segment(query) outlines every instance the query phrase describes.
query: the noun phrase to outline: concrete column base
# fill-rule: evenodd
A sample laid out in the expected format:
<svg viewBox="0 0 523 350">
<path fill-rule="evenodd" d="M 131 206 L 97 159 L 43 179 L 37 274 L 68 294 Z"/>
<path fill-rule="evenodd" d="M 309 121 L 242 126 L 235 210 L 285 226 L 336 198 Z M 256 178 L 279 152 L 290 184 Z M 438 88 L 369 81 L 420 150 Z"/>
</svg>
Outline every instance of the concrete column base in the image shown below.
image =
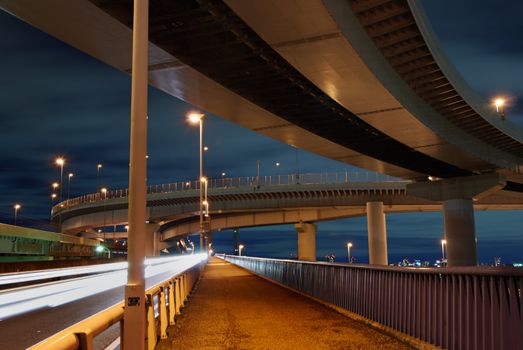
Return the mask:
<svg viewBox="0 0 523 350">
<path fill-rule="evenodd" d="M 382 202 L 367 202 L 366 206 L 367 212 L 368 240 L 369 260 L 369 264 L 378 265 L 388 265 L 387 235 L 386 232 L 386 220 Z"/>
<path fill-rule="evenodd" d="M 316 261 L 316 225 L 311 223 L 305 223 L 301 222 L 294 225 L 297 232 L 298 240 L 298 260 L 311 261 Z"/>
<path fill-rule="evenodd" d="M 473 204 L 471 199 L 448 199 L 443 202 L 444 223 L 447 254 L 447 266 L 473 266 L 477 265 L 476 239 Z"/>
</svg>

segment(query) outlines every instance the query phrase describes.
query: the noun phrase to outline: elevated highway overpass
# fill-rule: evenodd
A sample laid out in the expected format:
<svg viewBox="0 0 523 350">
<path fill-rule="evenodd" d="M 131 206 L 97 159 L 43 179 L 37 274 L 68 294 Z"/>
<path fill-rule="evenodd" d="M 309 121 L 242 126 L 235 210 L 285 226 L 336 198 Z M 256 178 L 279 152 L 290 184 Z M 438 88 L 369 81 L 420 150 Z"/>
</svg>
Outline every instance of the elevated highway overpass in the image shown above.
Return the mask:
<svg viewBox="0 0 523 350">
<path fill-rule="evenodd" d="M 152 0 L 150 4 L 150 55 L 149 78 L 153 86 L 205 110 L 268 136 L 321 155 L 361 167 L 403 178 L 426 180 L 427 175 L 444 178 L 498 171 L 509 177 L 508 181 L 521 181 L 523 158 L 523 132 L 508 120 L 501 120 L 488 103 L 480 99 L 455 70 L 440 48 L 418 2 L 410 0 L 243 1 L 239 0 L 211 1 L 164 1 Z M 130 72 L 132 1 L 81 0 L 71 1 L 0 0 L 1 7 L 46 32 L 124 72 Z"/>
<path fill-rule="evenodd" d="M 386 229 L 384 213 L 441 211 L 443 206 L 440 202 L 410 195 L 408 187 L 411 182 L 399 180 L 377 174 L 362 174 L 335 173 L 331 174 L 310 174 L 214 179 L 209 181 L 208 196 L 210 218 L 205 228 L 208 233 L 224 229 L 282 224 L 295 224 L 298 232 L 298 239 L 307 237 L 310 242 L 315 242 L 315 228 L 313 222 L 368 215 L 369 229 L 369 239 L 378 234 L 386 240 Z M 177 239 L 199 231 L 199 183 L 195 181 L 149 186 L 147 200 L 148 254 L 153 255 L 167 245 L 174 245 Z M 61 221 L 63 232 L 74 234 L 85 232 L 87 237 L 124 238 L 127 232 L 98 234 L 94 229 L 105 226 L 126 225 L 128 216 L 127 209 L 128 204 L 127 189 L 110 191 L 106 194 L 90 194 L 60 203 L 53 208 L 52 215 L 54 221 Z M 489 189 L 476 195 L 473 206 L 477 210 L 523 210 L 523 193 Z M 371 212 L 378 213 L 377 220 L 383 224 L 374 230 L 371 225 L 373 221 Z M 301 252 L 304 258 L 315 259 L 315 251 L 312 247 L 308 254 Z M 385 246 L 378 249 L 381 255 L 387 254 Z"/>
</svg>

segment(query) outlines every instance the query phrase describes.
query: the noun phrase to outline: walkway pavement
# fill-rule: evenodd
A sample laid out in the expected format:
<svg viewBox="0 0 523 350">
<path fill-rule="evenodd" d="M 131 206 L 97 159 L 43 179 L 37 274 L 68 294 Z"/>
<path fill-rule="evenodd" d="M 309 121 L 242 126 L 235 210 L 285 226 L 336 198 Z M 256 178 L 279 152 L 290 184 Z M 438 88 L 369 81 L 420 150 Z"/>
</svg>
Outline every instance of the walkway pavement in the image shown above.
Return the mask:
<svg viewBox="0 0 523 350">
<path fill-rule="evenodd" d="M 395 339 L 381 333 L 361 323 L 350 319 L 321 304 L 267 281 L 231 264 L 215 258 L 210 261 L 203 274 L 203 278 L 175 326 L 170 329 L 171 339 L 161 342 L 157 348 L 161 350 L 210 349 L 295 349 L 301 350 L 324 349 L 384 349 L 412 349 L 411 347 Z"/>
</svg>

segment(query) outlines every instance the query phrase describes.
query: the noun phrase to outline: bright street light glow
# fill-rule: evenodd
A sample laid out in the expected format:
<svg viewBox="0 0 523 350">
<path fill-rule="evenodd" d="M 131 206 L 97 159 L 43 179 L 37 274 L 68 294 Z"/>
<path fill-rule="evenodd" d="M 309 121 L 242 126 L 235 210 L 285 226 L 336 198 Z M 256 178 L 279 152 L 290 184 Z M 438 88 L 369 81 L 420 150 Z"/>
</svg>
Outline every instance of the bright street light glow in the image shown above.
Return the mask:
<svg viewBox="0 0 523 350">
<path fill-rule="evenodd" d="M 197 124 L 201 121 L 204 116 L 204 114 L 193 112 L 194 113 L 190 113 L 187 117 L 187 120 L 192 124 Z"/>
<path fill-rule="evenodd" d="M 97 169 L 99 169 L 103 167 L 103 165 L 101 164 L 97 164 Z"/>
<path fill-rule="evenodd" d="M 55 199 L 57 196 L 54 192 L 51 196 L 52 199 Z"/>
<path fill-rule="evenodd" d="M 73 173 L 69 173 L 68 176 L 70 178 L 71 178 L 75 175 Z"/>
<path fill-rule="evenodd" d="M 348 243 L 347 244 L 347 245 L 349 248 L 353 246 L 354 245 L 350 242 Z"/>
<path fill-rule="evenodd" d="M 447 243 L 446 240 L 441 240 L 441 244 L 446 244 Z"/>
<path fill-rule="evenodd" d="M 104 194 L 108 193 L 107 192 L 107 187 L 106 189 L 105 187 L 101 189 L 101 192 Z"/>
<path fill-rule="evenodd" d="M 204 206 L 207 206 L 209 204 L 208 201 L 204 200 L 203 203 Z"/>
<path fill-rule="evenodd" d="M 281 165 L 279 164 L 281 163 L 277 162 L 274 164 L 278 167 Z"/>
<path fill-rule="evenodd" d="M 15 204 L 14 207 L 15 210 L 19 210 L 21 207 L 21 205 L 19 204 Z"/>
<path fill-rule="evenodd" d="M 226 176 L 226 174 L 227 173 L 223 172 L 222 171 L 221 176 Z"/>
<path fill-rule="evenodd" d="M 60 166 L 63 166 L 65 163 L 65 159 L 61 157 L 60 157 L 56 159 L 55 163 Z"/>
<path fill-rule="evenodd" d="M 203 150 L 206 151 L 210 150 L 209 149 L 209 147 L 208 146 L 204 146 Z"/>
<path fill-rule="evenodd" d="M 205 177 L 203 177 L 199 180 L 204 183 L 207 182 L 207 178 Z"/>
<path fill-rule="evenodd" d="M 99 253 L 104 251 L 105 250 L 104 246 L 100 245 L 98 245 L 95 250 Z"/>
<path fill-rule="evenodd" d="M 55 189 L 59 187 L 59 184 L 56 182 L 55 181 L 52 185 L 53 188 Z"/>
<path fill-rule="evenodd" d="M 494 100 L 494 104 L 496 108 L 497 113 L 498 112 L 500 112 L 505 104 L 506 100 L 502 98 L 497 98 Z"/>
</svg>

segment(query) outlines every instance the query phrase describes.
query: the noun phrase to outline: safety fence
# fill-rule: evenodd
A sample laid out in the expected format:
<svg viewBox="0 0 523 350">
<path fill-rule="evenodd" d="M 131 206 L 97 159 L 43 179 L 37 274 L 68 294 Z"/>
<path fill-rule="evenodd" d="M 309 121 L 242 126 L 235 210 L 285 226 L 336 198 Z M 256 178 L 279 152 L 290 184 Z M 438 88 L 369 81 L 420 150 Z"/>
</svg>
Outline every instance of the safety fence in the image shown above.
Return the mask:
<svg viewBox="0 0 523 350">
<path fill-rule="evenodd" d="M 167 339 L 167 331 L 168 325 L 174 325 L 176 316 L 180 314 L 181 309 L 187 301 L 191 291 L 200 277 L 201 262 L 182 272 L 146 290 L 146 318 L 147 322 L 146 337 L 147 349 L 152 350 L 160 339 Z M 123 326 L 124 306 L 123 302 L 88 318 L 56 334 L 29 348 L 31 350 L 93 350 L 95 338 L 114 325 L 119 324 L 121 336 L 123 333 Z"/>
<path fill-rule="evenodd" d="M 354 265 L 295 261 L 232 256 L 226 255 L 224 259 L 262 276 L 391 328 L 445 349 L 482 350 L 523 349 L 523 301 L 521 293 L 523 278 L 523 269 L 509 267 L 503 268 L 473 267 L 431 268 L 376 267 L 368 265 Z"/>
<path fill-rule="evenodd" d="M 315 184 L 319 185 L 348 183 L 379 182 L 409 182 L 386 175 L 375 173 L 355 173 L 344 172 L 340 173 L 314 173 L 261 176 L 226 178 L 216 178 L 207 180 L 207 189 L 219 189 L 247 187 L 270 186 L 297 185 L 310 185 Z M 124 198 L 128 196 L 128 189 L 118 189 L 112 190 L 108 189 L 103 192 L 88 194 L 78 197 L 72 198 L 57 204 L 53 207 L 52 212 L 54 213 L 80 204 L 106 200 L 116 198 Z M 164 193 L 168 193 L 199 190 L 200 186 L 200 181 L 194 180 L 165 184 L 151 185 L 147 187 L 147 194 Z"/>
</svg>

